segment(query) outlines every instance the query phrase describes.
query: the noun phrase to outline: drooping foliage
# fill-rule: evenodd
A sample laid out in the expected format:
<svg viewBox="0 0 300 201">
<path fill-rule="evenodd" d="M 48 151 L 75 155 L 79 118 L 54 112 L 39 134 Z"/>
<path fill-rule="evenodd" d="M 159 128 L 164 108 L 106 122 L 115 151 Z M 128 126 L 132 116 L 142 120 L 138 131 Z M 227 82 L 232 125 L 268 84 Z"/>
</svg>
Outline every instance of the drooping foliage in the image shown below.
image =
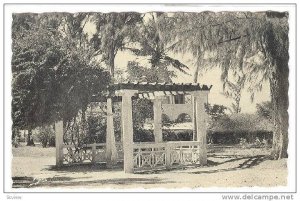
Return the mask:
<svg viewBox="0 0 300 201">
<path fill-rule="evenodd" d="M 173 50 L 179 52 L 191 52 L 197 61 L 197 68 L 200 68 L 203 61 L 208 60 L 217 64 L 221 67 L 222 71 L 221 79 L 225 84 L 228 80 L 230 70 L 237 72 L 236 67 L 242 68 L 246 68 L 244 72 L 248 75 L 246 81 L 251 83 L 249 89 L 252 93 L 252 99 L 256 91 L 261 89 L 266 80 L 270 83 L 271 98 L 273 106 L 274 138 L 273 142 L 273 158 L 287 157 L 288 133 L 288 115 L 287 111 L 288 107 L 288 61 L 289 57 L 288 50 L 288 32 L 289 28 L 288 21 L 288 13 L 284 12 L 282 13 L 269 11 L 255 13 L 247 12 L 220 12 L 216 13 L 212 12 L 192 13 L 177 13 L 169 17 L 169 22 L 165 33 L 169 35 L 167 36 L 166 43 L 175 43 Z M 239 65 L 242 61 L 244 65 Z"/>
<path fill-rule="evenodd" d="M 54 121 L 61 118 L 68 120 L 77 114 L 78 110 L 85 108 L 90 101 L 92 94 L 101 92 L 106 89 L 107 84 L 109 81 L 109 74 L 94 64 L 89 62 L 89 52 L 78 45 L 77 41 L 64 32 L 64 26 L 68 26 L 62 20 L 62 14 L 55 15 L 51 14 L 13 14 L 13 24 L 12 67 L 13 76 L 12 89 L 13 94 L 12 107 L 12 114 L 14 126 L 26 129 L 31 129 Z"/>
<path fill-rule="evenodd" d="M 241 75 L 236 75 L 235 81 L 231 81 L 227 80 L 228 81 L 224 82 L 223 87 L 224 92 L 223 94 L 228 98 L 233 99 L 233 101 L 231 105 L 232 111 L 234 113 L 240 113 L 241 111 L 240 103 L 242 94 L 242 91 L 244 87 L 246 78 L 246 75 L 242 73 Z"/>
</svg>

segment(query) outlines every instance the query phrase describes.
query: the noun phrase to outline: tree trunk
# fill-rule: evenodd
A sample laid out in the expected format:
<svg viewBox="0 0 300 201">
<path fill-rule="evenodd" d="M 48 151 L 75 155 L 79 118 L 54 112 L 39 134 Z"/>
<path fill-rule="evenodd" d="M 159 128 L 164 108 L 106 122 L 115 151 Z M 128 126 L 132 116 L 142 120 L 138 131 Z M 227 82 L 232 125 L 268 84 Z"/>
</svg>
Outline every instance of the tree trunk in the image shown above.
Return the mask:
<svg viewBox="0 0 300 201">
<path fill-rule="evenodd" d="M 203 60 L 203 54 L 205 53 L 201 52 L 200 47 L 199 47 L 197 51 L 197 58 L 198 56 L 196 64 L 197 65 L 193 76 L 193 81 L 194 83 L 198 83 L 199 72 L 200 70 L 201 60 Z M 196 112 L 194 112 L 193 115 L 193 141 L 196 141 L 197 139 L 196 135 L 197 131 L 197 125 L 195 119 L 196 121 Z M 196 106 L 195 101 L 196 103 L 196 99 L 194 96 L 192 99 L 193 110 L 196 111 Z"/>
<path fill-rule="evenodd" d="M 32 129 L 30 128 L 28 129 L 27 142 L 27 146 L 34 146 L 34 142 L 32 136 Z"/>
<path fill-rule="evenodd" d="M 116 20 L 117 15 L 116 13 L 112 13 L 111 26 L 112 24 L 110 31 L 111 38 L 110 45 L 108 53 L 108 62 L 110 73 L 112 80 L 114 77 L 114 71 L 115 65 L 114 61 L 116 52 L 115 49 L 116 51 L 115 43 L 114 39 L 116 38 L 115 27 L 114 27 Z"/>
<path fill-rule="evenodd" d="M 193 124 L 193 141 L 196 141 L 197 139 L 197 131 L 196 116 L 196 112 L 193 112 L 193 122 L 192 120 Z M 193 78 L 193 82 L 196 83 L 198 82 L 198 78 L 200 66 L 198 64 L 195 70 Z M 192 99 L 193 111 L 196 111 L 196 98 L 192 96 Z"/>
<path fill-rule="evenodd" d="M 113 47 L 110 48 L 109 59 L 109 67 L 110 73 L 112 80 L 113 82 L 114 80 L 114 70 L 115 66 L 114 62 L 115 56 L 115 51 L 114 47 Z M 112 45 L 113 46 L 113 42 Z"/>
<path fill-rule="evenodd" d="M 111 82 L 114 83 L 114 73 L 115 63 L 114 61 L 116 52 L 115 41 L 112 39 L 115 38 L 115 30 L 114 26 L 116 19 L 116 14 L 112 14 L 112 20 L 111 37 L 112 37 L 111 41 L 111 45 L 109 51 L 109 58 L 108 62 L 111 78 Z M 110 140 L 110 142 L 106 141 L 106 144 L 111 146 L 110 150 L 116 150 L 115 134 L 114 127 L 113 114 L 107 114 L 108 116 L 107 122 L 110 122 L 110 126 L 107 127 L 107 140 Z M 117 155 L 117 151 L 109 151 L 111 152 L 107 153 L 107 164 L 108 166 L 112 166 L 116 164 Z M 111 113 L 113 110 L 113 103 L 110 99 L 112 108 L 111 109 Z"/>
<path fill-rule="evenodd" d="M 289 73 L 288 66 L 288 59 L 280 59 L 276 64 L 273 71 L 272 76 L 270 80 L 271 96 L 271 100 L 273 108 L 273 113 L 272 118 L 274 126 L 273 135 L 272 157 L 275 159 L 285 158 L 288 157 L 287 148 L 288 150 L 288 108 L 289 104 L 288 99 L 288 90 L 289 86 L 288 77 Z"/>
</svg>

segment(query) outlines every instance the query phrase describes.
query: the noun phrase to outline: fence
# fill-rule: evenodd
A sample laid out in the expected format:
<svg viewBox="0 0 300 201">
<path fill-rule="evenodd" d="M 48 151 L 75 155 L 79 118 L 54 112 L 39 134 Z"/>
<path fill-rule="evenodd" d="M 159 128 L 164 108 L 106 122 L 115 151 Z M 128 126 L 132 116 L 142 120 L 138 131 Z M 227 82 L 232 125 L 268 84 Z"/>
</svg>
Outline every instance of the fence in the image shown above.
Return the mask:
<svg viewBox="0 0 300 201">
<path fill-rule="evenodd" d="M 195 141 L 181 141 L 177 142 L 149 143 L 137 143 L 133 144 L 133 159 L 134 171 L 137 172 L 150 170 L 169 169 L 189 165 L 200 165 L 200 159 L 201 153 L 203 157 L 203 153 L 200 151 L 206 150 L 201 147 L 199 142 Z M 63 161 L 64 165 L 76 164 L 93 163 L 106 163 L 106 143 L 95 143 L 93 144 L 88 144 L 81 147 L 76 147 L 73 145 L 63 145 L 62 149 Z M 124 158 L 122 143 L 116 143 L 117 153 L 117 161 L 123 161 L 123 156 Z"/>
</svg>

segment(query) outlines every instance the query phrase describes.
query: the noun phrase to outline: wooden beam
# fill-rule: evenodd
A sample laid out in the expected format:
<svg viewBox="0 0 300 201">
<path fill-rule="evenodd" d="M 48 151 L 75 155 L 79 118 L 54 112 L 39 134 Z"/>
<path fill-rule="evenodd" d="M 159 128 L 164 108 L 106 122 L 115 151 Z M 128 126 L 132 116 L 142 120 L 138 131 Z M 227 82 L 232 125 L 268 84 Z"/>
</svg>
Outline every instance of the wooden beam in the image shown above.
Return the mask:
<svg viewBox="0 0 300 201">
<path fill-rule="evenodd" d="M 57 167 L 61 167 L 63 164 L 63 133 L 64 135 L 63 121 L 61 120 L 62 121 L 55 122 L 55 135 L 56 157 L 56 165 Z"/>
<path fill-rule="evenodd" d="M 120 94 L 122 96 L 121 117 L 122 129 L 123 135 L 123 139 L 124 159 L 124 172 L 127 173 L 133 173 L 134 169 L 133 156 L 133 128 L 132 107 L 132 96 L 134 96 L 134 94 L 138 93 L 138 91 L 132 90 L 122 90 Z"/>
<path fill-rule="evenodd" d="M 155 99 L 153 101 L 154 121 L 154 130 L 155 142 L 158 143 L 163 141 L 162 134 L 162 99 L 159 97 L 155 97 Z"/>
<path fill-rule="evenodd" d="M 207 144 L 206 140 L 207 130 L 206 125 L 207 119 L 207 115 L 205 111 L 205 104 L 207 100 L 208 92 L 203 91 L 193 92 L 193 97 L 195 97 L 195 105 L 197 106 L 192 108 L 194 109 L 196 108 L 196 111 L 194 111 L 196 114 L 196 120 L 195 118 L 196 123 L 197 141 L 199 142 L 200 150 L 199 156 L 200 164 L 201 165 L 206 165 L 207 163 Z"/>
</svg>

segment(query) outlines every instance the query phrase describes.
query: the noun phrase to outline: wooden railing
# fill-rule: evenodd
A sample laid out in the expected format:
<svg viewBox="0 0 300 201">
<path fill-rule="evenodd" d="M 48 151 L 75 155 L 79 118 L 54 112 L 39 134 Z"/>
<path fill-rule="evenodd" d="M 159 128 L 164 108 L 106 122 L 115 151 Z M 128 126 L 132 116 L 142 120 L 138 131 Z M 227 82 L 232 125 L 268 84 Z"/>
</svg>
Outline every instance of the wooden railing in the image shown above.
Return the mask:
<svg viewBox="0 0 300 201">
<path fill-rule="evenodd" d="M 136 172 L 148 170 L 169 169 L 181 166 L 190 165 L 196 165 L 200 164 L 200 152 L 206 149 L 200 148 L 200 143 L 196 141 L 181 141 L 177 142 L 149 143 L 133 143 L 133 161 L 134 171 Z M 106 163 L 106 143 L 95 143 L 93 144 L 88 144 L 80 147 L 76 147 L 73 145 L 63 145 L 63 164 L 71 164 L 94 163 Z M 123 161 L 124 156 L 123 153 L 123 146 L 121 142 L 116 143 L 117 153 L 117 161 Z"/>
<path fill-rule="evenodd" d="M 79 146 L 81 147 L 77 147 L 74 145 L 63 145 L 63 164 L 86 163 L 90 163 L 88 162 L 95 163 L 105 163 L 106 161 L 106 144 L 104 143 L 92 143 L 94 144 L 90 144 Z M 116 143 L 117 153 L 117 160 L 122 162 L 123 158 L 123 149 L 122 144 L 123 143 L 120 142 Z"/>
<path fill-rule="evenodd" d="M 134 144 L 134 154 L 133 158 L 134 162 L 134 170 L 137 171 L 151 170 L 160 169 L 169 169 L 175 167 L 187 165 L 196 165 L 200 164 L 200 152 L 204 149 L 201 149 L 199 142 L 193 141 L 182 141 L 178 142 L 173 142 L 159 143 L 153 144 L 155 143 L 144 143 Z"/>
</svg>

